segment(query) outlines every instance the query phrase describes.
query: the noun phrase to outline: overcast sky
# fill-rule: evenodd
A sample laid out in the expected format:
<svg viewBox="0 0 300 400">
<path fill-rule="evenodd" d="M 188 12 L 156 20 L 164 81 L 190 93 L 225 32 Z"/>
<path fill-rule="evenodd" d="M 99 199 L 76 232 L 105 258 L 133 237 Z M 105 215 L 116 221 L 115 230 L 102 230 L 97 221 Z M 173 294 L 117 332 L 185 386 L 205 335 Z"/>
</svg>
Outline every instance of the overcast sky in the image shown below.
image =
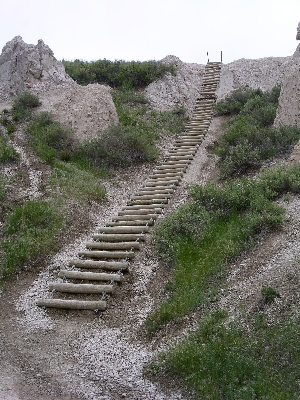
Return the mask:
<svg viewBox="0 0 300 400">
<path fill-rule="evenodd" d="M 300 0 L 79 0 L 2 0 L 0 7 L 0 49 L 15 36 L 20 35 L 26 43 L 36 44 L 40 38 L 52 49 L 56 58 L 70 60 L 79 59 L 91 61 L 105 58 L 111 60 L 119 59 L 128 60 L 159 60 L 168 55 L 175 55 L 185 62 L 206 63 L 208 50 L 210 61 L 219 61 L 222 49 L 224 64 L 242 58 L 276 57 L 292 55 L 297 47 L 296 30 L 300 17 Z"/>
</svg>

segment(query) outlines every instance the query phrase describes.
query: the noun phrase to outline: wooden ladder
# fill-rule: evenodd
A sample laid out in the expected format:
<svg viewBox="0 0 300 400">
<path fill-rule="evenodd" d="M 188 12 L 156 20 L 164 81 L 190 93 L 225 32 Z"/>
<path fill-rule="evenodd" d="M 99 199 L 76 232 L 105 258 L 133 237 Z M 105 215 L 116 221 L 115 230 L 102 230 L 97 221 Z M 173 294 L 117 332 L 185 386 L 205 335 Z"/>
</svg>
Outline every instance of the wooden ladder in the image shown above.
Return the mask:
<svg viewBox="0 0 300 400">
<path fill-rule="evenodd" d="M 206 65 L 199 97 L 196 101 L 192 117 L 181 134 L 175 141 L 173 148 L 167 153 L 163 162 L 155 168 L 153 172 L 140 190 L 134 194 L 125 207 L 102 228 L 93 236 L 91 241 L 86 243 L 86 249 L 78 253 L 78 258 L 69 261 L 69 268 L 60 270 L 58 276 L 63 281 L 51 283 L 48 290 L 52 292 L 52 298 L 37 300 L 37 306 L 42 307 L 103 311 L 107 308 L 106 296 L 114 294 L 114 285 L 122 282 L 123 274 L 128 272 L 130 263 L 134 258 L 135 251 L 139 250 L 142 243 L 145 239 L 145 235 L 149 232 L 176 189 L 199 147 L 210 125 L 213 114 L 213 105 L 216 99 L 215 93 L 220 79 L 221 62 L 211 62 Z M 102 298 L 96 301 L 58 298 L 63 293 L 71 294 L 75 298 L 77 294 L 88 296 L 95 295 Z"/>
</svg>

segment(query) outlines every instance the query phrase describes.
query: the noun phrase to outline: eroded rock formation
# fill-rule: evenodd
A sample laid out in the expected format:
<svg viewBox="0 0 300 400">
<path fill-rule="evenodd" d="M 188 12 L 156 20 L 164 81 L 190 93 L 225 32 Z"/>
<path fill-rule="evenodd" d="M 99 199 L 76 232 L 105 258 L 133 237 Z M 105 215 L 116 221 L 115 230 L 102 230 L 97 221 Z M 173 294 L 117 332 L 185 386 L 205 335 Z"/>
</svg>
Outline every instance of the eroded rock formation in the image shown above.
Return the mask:
<svg viewBox="0 0 300 400">
<path fill-rule="evenodd" d="M 289 63 L 287 68 L 282 82 L 282 86 L 279 101 L 279 105 L 277 111 L 275 122 L 275 125 L 278 126 L 281 124 L 288 125 L 296 125 L 300 127 L 300 45 L 298 45 L 297 49 Z M 300 40 L 300 22 L 297 29 L 297 40 Z"/>
<path fill-rule="evenodd" d="M 92 138 L 98 135 L 111 124 L 119 122 L 109 87 L 102 85 L 95 84 L 84 87 L 79 85 L 68 76 L 62 63 L 55 58 L 52 50 L 41 40 L 35 45 L 25 43 L 20 36 L 16 36 L 4 46 L 0 59 L 0 102 L 8 102 L 26 90 L 38 95 L 42 103 L 40 110 L 52 111 L 61 123 L 70 125 L 73 129 L 75 135 L 80 140 Z"/>
<path fill-rule="evenodd" d="M 168 73 L 162 78 L 152 83 L 146 88 L 145 93 L 150 101 L 153 108 L 159 110 L 170 110 L 174 108 L 183 106 L 189 114 L 191 114 L 197 97 L 199 95 L 205 66 L 203 65 L 191 63 L 183 63 L 178 57 L 172 56 L 166 56 L 161 62 L 165 64 L 175 64 L 177 73 L 174 77 L 171 73 Z"/>
<path fill-rule="evenodd" d="M 66 74 L 63 64 L 55 58 L 52 50 L 40 39 L 37 45 L 27 44 L 23 41 L 21 36 L 17 36 L 5 45 L 0 56 L 0 101 L 5 101 L 20 94 L 26 90 L 37 93 L 44 92 L 58 87 L 74 85 L 74 81 Z"/>
</svg>

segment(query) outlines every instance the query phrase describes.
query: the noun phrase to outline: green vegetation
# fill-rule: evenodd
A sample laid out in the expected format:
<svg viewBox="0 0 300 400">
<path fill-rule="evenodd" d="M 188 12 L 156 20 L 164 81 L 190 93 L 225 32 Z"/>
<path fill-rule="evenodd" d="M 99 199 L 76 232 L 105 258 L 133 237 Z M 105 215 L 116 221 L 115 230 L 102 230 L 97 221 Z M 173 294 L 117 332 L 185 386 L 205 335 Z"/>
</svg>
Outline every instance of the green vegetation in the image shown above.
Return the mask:
<svg viewBox="0 0 300 400">
<path fill-rule="evenodd" d="M 116 107 L 119 119 L 119 124 L 109 128 L 100 137 L 84 143 L 75 150 L 74 155 L 74 161 L 80 164 L 85 163 L 94 168 L 112 168 L 125 167 L 134 164 L 149 161 L 154 161 L 158 155 L 158 151 L 156 145 L 157 140 L 163 135 L 171 132 L 176 134 L 182 131 L 187 118 L 183 109 L 176 109 L 172 111 L 160 112 L 151 110 L 148 106 L 148 100 L 141 93 L 131 90 L 120 89 L 113 92 L 113 97 Z"/>
<path fill-rule="evenodd" d="M 276 297 L 280 297 L 280 295 L 274 288 L 270 287 L 263 287 L 261 291 L 261 293 L 263 298 L 263 302 L 266 304 L 273 303 Z"/>
<path fill-rule="evenodd" d="M 0 251 L 1 258 L 0 269 L 0 280 L 9 276 L 17 270 L 24 262 L 31 262 L 46 251 L 48 246 L 50 252 L 56 248 L 58 231 L 59 227 L 64 228 L 69 222 L 61 218 L 65 205 L 71 202 L 85 203 L 104 199 L 106 192 L 100 181 L 102 177 L 111 174 L 108 169 L 128 166 L 137 163 L 155 160 L 158 154 L 156 143 L 161 135 L 179 132 L 183 128 L 186 118 L 184 110 L 180 109 L 169 112 L 160 112 L 152 111 L 148 105 L 148 101 L 139 91 L 124 89 L 114 90 L 113 94 L 120 122 L 117 126 L 112 126 L 98 138 L 79 144 L 76 140 L 71 130 L 57 122 L 54 116 L 48 112 L 42 112 L 32 116 L 31 109 L 39 104 L 39 100 L 26 93 L 15 100 L 13 108 L 13 120 L 17 123 L 25 118 L 28 122 L 26 130 L 29 145 L 36 155 L 46 162 L 51 168 L 51 176 L 48 182 L 49 196 L 47 203 L 42 203 L 44 207 L 49 206 L 49 226 L 34 231 L 26 222 L 28 208 L 30 208 L 30 220 L 35 221 L 35 212 L 42 214 L 40 202 L 26 202 L 22 205 L 13 207 L 5 203 L 2 222 L 4 227 L 10 226 L 10 215 L 20 215 L 21 211 L 25 222 L 17 227 L 14 232 L 6 228 L 1 233 L 2 245 Z M 0 159 L 4 163 L 17 158 L 17 153 L 9 146 L 8 135 L 0 134 Z M 1 184 L 0 189 L 0 198 L 5 198 L 5 186 Z M 52 204 L 56 204 L 57 214 L 57 221 L 52 214 Z M 11 123 L 10 111 L 2 114 Z"/>
<path fill-rule="evenodd" d="M 175 74 L 175 69 L 174 65 L 167 65 L 154 61 L 139 62 L 135 61 L 127 62 L 122 60 L 110 61 L 105 59 L 91 62 L 82 61 L 82 60 L 69 61 L 63 60 L 66 71 L 78 84 L 85 85 L 92 83 L 104 83 L 116 88 L 137 88 L 144 87 L 157 79 L 158 79 L 168 72 Z"/>
<path fill-rule="evenodd" d="M 229 177 L 241 175 L 250 170 L 259 168 L 265 160 L 269 160 L 278 155 L 286 153 L 292 149 L 295 144 L 300 138 L 300 130 L 297 126 L 292 127 L 282 126 L 278 128 L 272 127 L 276 113 L 280 91 L 280 87 L 275 87 L 269 92 L 264 93 L 259 90 L 237 90 L 229 97 L 216 105 L 216 110 L 218 115 L 230 114 L 235 113 L 237 115 L 229 120 L 225 134 L 220 139 L 218 145 L 215 150 L 216 154 L 220 156 L 220 174 L 221 178 L 225 179 Z"/>
<path fill-rule="evenodd" d="M 277 228 L 283 220 L 284 213 L 282 208 L 272 202 L 273 200 L 287 192 L 300 193 L 300 166 L 294 166 L 287 169 L 283 168 L 267 171 L 254 180 L 244 178 L 227 182 L 220 186 L 214 183 L 204 186 L 195 185 L 190 188 L 190 192 L 193 202 L 182 206 L 165 220 L 161 221 L 153 230 L 153 241 L 156 252 L 166 261 L 175 266 L 173 279 L 168 286 L 169 290 L 169 297 L 147 321 L 148 328 L 151 332 L 168 321 L 185 314 L 214 299 L 215 293 L 215 285 L 224 273 L 224 265 L 254 243 L 258 234 L 265 230 Z"/>
<path fill-rule="evenodd" d="M 63 225 L 63 221 L 60 207 L 56 204 L 44 201 L 26 201 L 23 206 L 19 206 L 13 207 L 7 218 L 4 227 L 4 239 L 1 245 L 0 252 L 2 256 L 0 260 L 0 280 L 7 277 L 16 271 L 16 270 L 23 262 L 35 259 L 46 253 L 48 254 L 54 251 L 57 247 L 57 237 L 59 230 Z"/>
<path fill-rule="evenodd" d="M 9 162 L 18 160 L 19 158 L 19 154 L 9 143 L 9 137 L 0 130 L 0 164 L 4 164 Z"/>
<path fill-rule="evenodd" d="M 247 330 L 237 316 L 233 322 L 228 322 L 224 311 L 217 311 L 203 317 L 199 323 L 199 330 L 190 336 L 184 343 L 175 347 L 167 356 L 165 362 L 165 368 L 170 369 L 184 379 L 188 385 L 192 387 L 203 400 L 222 399 L 242 400 L 259 399 L 272 400 L 299 399 L 299 388 L 298 384 L 300 377 L 300 350 L 298 344 L 300 339 L 299 320 L 288 322 L 282 325 L 267 326 L 261 313 L 255 316 L 255 320 L 247 320 Z"/>
<path fill-rule="evenodd" d="M 214 105 L 216 115 L 231 115 L 240 113 L 243 109 L 250 110 L 250 108 L 257 108 L 257 103 L 260 103 L 262 105 L 277 106 L 281 88 L 279 85 L 274 87 L 271 91 L 264 92 L 260 89 L 250 89 L 240 88 L 232 92 L 229 96 Z M 247 102 L 249 104 L 246 106 Z"/>
<path fill-rule="evenodd" d="M 217 114 L 233 115 L 227 126 L 227 131 L 221 138 L 216 151 L 220 156 L 221 181 L 202 186 L 194 185 L 189 188 L 191 202 L 180 207 L 154 228 L 153 239 L 155 250 L 169 266 L 172 276 L 165 288 L 165 300 L 154 313 L 147 318 L 146 324 L 150 333 L 169 321 L 176 320 L 197 310 L 200 315 L 198 330 L 172 349 L 151 366 L 151 372 L 157 374 L 169 373 L 177 375 L 196 392 L 196 398 L 211 400 L 226 399 L 239 400 L 261 399 L 270 400 L 299 399 L 300 357 L 298 342 L 300 338 L 297 297 L 281 310 L 279 292 L 270 286 L 262 287 L 260 301 L 249 311 L 242 306 L 230 317 L 224 310 L 206 311 L 219 298 L 227 273 L 227 265 L 256 242 L 259 236 L 279 227 L 284 219 L 284 209 L 277 204 L 276 199 L 300 193 L 300 165 L 266 170 L 256 174 L 255 178 L 236 177 L 261 166 L 263 162 L 290 150 L 300 137 L 299 129 L 295 127 L 271 128 L 276 111 L 279 88 L 275 88 L 266 94 L 258 90 L 238 91 L 216 107 Z M 275 307 L 270 318 L 268 307 Z M 224 180 L 229 177 L 234 179 Z"/>
<path fill-rule="evenodd" d="M 19 96 L 15 99 L 12 106 L 13 116 L 13 120 L 16 121 L 28 120 L 31 119 L 32 115 L 32 110 L 37 107 L 41 104 L 37 96 L 29 92 L 25 91 Z"/>
<path fill-rule="evenodd" d="M 62 125 L 56 121 L 51 113 L 47 112 L 41 112 L 33 118 L 27 129 L 30 134 L 30 144 L 38 156 L 50 164 L 56 159 L 62 159 L 67 158 L 67 154 L 72 152 L 74 145 L 74 138 L 70 128 Z"/>
</svg>

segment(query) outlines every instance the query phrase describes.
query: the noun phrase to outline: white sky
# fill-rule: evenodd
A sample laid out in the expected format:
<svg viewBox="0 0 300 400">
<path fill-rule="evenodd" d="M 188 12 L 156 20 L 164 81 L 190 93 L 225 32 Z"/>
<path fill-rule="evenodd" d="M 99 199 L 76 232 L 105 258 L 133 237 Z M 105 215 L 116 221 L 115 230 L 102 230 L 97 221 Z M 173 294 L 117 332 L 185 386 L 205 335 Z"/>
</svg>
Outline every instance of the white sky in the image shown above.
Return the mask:
<svg viewBox="0 0 300 400">
<path fill-rule="evenodd" d="M 105 58 L 111 60 L 119 59 L 128 60 L 159 60 L 168 55 L 175 55 L 185 62 L 194 62 L 203 64 L 207 62 L 206 52 L 208 51 L 210 61 L 219 61 L 221 49 L 223 53 L 223 62 L 228 63 L 241 58 L 257 58 L 273 56 L 288 56 L 293 54 L 297 46 L 296 30 L 300 17 L 300 0 L 80 0 L 1 0 L 0 9 L 0 49 L 15 36 L 20 35 L 26 43 L 37 44 L 38 39 L 42 39 L 53 51 L 56 58 L 69 60 L 80 59 L 89 61 Z"/>
</svg>

